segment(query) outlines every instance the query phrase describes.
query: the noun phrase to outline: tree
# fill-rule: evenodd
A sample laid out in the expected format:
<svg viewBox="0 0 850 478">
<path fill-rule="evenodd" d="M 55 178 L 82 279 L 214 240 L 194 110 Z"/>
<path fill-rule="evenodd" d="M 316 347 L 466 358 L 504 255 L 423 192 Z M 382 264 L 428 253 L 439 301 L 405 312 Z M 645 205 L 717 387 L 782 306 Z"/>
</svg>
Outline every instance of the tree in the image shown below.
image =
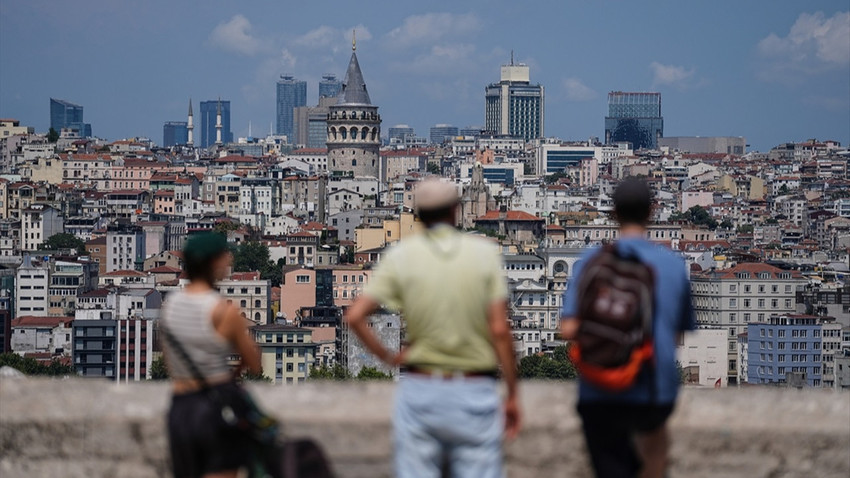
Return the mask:
<svg viewBox="0 0 850 478">
<path fill-rule="evenodd" d="M 392 375 L 383 372 L 374 367 L 363 366 L 356 376 L 357 380 L 392 380 Z"/>
<path fill-rule="evenodd" d="M 430 162 L 429 162 L 426 167 L 427 172 L 433 174 L 437 175 L 441 175 L 442 173 L 440 165 L 436 163 Z"/>
<path fill-rule="evenodd" d="M 318 367 L 312 367 L 310 370 L 310 379 L 323 380 L 337 380 L 335 381 L 346 380 L 352 378 L 350 372 L 340 364 L 335 364 L 330 367 L 324 364 Z"/>
<path fill-rule="evenodd" d="M 56 143 L 58 140 L 60 135 L 59 134 L 53 127 L 50 127 L 47 136 L 47 141 L 50 143 Z"/>
<path fill-rule="evenodd" d="M 676 360 L 676 366 L 680 384 L 684 384 L 686 383 L 687 375 L 680 361 Z"/>
<path fill-rule="evenodd" d="M 790 191 L 787 185 L 785 184 L 784 184 L 779 188 L 778 192 L 780 196 L 788 194 Z"/>
<path fill-rule="evenodd" d="M 741 226 L 737 229 L 737 233 L 742 234 L 748 234 L 753 232 L 754 230 L 754 226 L 750 224 L 746 224 Z"/>
<path fill-rule="evenodd" d="M 557 183 L 560 179 L 567 178 L 568 174 L 564 171 L 560 171 L 546 176 L 545 177 L 544 179 L 546 184 L 552 184 Z"/>
<path fill-rule="evenodd" d="M 8 352 L 0 355 L 0 367 L 8 366 L 17 370 L 26 375 L 53 376 L 60 376 L 73 375 L 75 372 L 71 366 L 63 364 L 58 360 L 54 359 L 47 365 L 41 363 L 30 357 L 24 357 L 14 353 Z"/>
<path fill-rule="evenodd" d="M 577 376 L 576 371 L 574 366 L 568 357 L 568 350 L 566 346 L 559 346 L 554 349 L 551 356 L 540 354 L 527 356 L 520 360 L 519 367 L 519 377 L 529 379 L 566 380 L 573 379 Z"/>
<path fill-rule="evenodd" d="M 270 259 L 261 271 L 261 278 L 265 280 L 269 280 L 271 285 L 274 287 L 278 287 L 282 282 L 283 271 L 282 273 L 285 260 L 281 258 L 274 264 Z"/>
<path fill-rule="evenodd" d="M 260 271 L 270 261 L 270 255 L 268 247 L 262 243 L 251 241 L 246 241 L 237 246 L 233 252 L 234 258 L 233 265 L 234 271 L 241 272 Z"/>
<path fill-rule="evenodd" d="M 732 229 L 734 228 L 734 224 L 728 219 L 724 219 L 718 226 L 722 229 Z"/>
<path fill-rule="evenodd" d="M 87 253 L 85 246 L 85 242 L 72 234 L 66 233 L 59 233 L 51 236 L 39 247 L 43 250 L 48 250 L 75 249 L 78 255 L 86 255 Z"/>
<path fill-rule="evenodd" d="M 152 361 L 150 372 L 150 380 L 165 380 L 169 378 L 169 374 L 166 363 L 164 357 L 161 355 Z"/>
<path fill-rule="evenodd" d="M 271 383 L 272 379 L 264 375 L 262 371 L 258 373 L 252 373 L 248 371 L 245 371 L 242 376 L 244 380 L 248 381 L 257 382 L 264 382 Z"/>
</svg>

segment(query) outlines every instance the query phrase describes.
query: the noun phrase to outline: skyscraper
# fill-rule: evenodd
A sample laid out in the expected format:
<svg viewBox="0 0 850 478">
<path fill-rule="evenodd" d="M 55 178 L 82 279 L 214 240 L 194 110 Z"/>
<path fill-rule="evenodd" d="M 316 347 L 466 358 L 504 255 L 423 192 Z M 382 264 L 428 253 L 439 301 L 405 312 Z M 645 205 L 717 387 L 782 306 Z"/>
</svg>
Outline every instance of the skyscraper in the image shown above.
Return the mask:
<svg viewBox="0 0 850 478">
<path fill-rule="evenodd" d="M 458 136 L 459 130 L 457 127 L 447 124 L 438 124 L 430 128 L 430 142 L 433 144 L 440 144 L 444 142 L 446 138 L 450 138 Z"/>
<path fill-rule="evenodd" d="M 210 100 L 200 102 L 200 120 L 199 124 L 201 135 L 200 147 L 206 148 L 215 143 L 216 139 L 216 117 L 219 100 Z M 222 128 L 222 140 L 225 144 L 233 142 L 233 134 L 231 130 L 230 101 L 226 100 L 221 100 Z"/>
<path fill-rule="evenodd" d="M 617 91 L 608 93 L 608 114 L 605 119 L 605 140 L 607 145 L 619 142 L 629 142 L 635 150 L 643 148 L 655 150 L 658 146 L 658 140 L 663 137 L 663 118 L 661 112 L 661 94 L 656 92 L 623 92 Z"/>
<path fill-rule="evenodd" d="M 184 145 L 188 143 L 188 122 L 169 121 L 164 123 L 163 130 L 163 141 L 162 145 L 165 147 L 170 147 L 178 145 Z"/>
<path fill-rule="evenodd" d="M 378 177 L 379 166 L 380 130 L 381 117 L 378 113 L 378 107 L 372 104 L 365 84 L 356 53 L 356 44 L 353 42 L 351 58 L 337 103 L 330 107 L 327 129 L 328 167 L 333 175 Z"/>
<path fill-rule="evenodd" d="M 277 107 L 276 115 L 277 121 L 277 134 L 282 135 L 286 135 L 289 142 L 293 144 L 295 133 L 293 123 L 293 108 L 306 106 L 307 90 L 307 85 L 306 81 L 300 81 L 290 75 L 281 75 L 280 79 L 277 83 L 277 99 L 276 103 Z"/>
<path fill-rule="evenodd" d="M 415 137 L 415 132 L 413 128 L 406 124 L 398 124 L 389 128 L 388 129 L 388 139 L 392 144 L 393 142 L 404 143 L 407 137 L 411 137 L 409 138 Z"/>
<path fill-rule="evenodd" d="M 79 105 L 63 100 L 50 98 L 50 125 L 58 134 L 63 129 L 71 129 L 77 131 L 81 137 L 92 137 L 91 124 L 84 123 L 83 114 L 83 106 Z"/>
<path fill-rule="evenodd" d="M 335 74 L 324 74 L 321 81 L 319 83 L 319 99 L 324 98 L 336 98 L 341 90 L 342 84 Z"/>
<path fill-rule="evenodd" d="M 501 67 L 500 82 L 488 85 L 485 89 L 485 130 L 498 135 L 503 135 L 521 138 L 528 140 L 542 138 L 544 134 L 544 106 L 545 100 L 544 89 L 542 85 L 531 85 L 530 80 L 529 67 L 524 64 L 514 64 L 512 54 L 511 63 Z"/>
</svg>

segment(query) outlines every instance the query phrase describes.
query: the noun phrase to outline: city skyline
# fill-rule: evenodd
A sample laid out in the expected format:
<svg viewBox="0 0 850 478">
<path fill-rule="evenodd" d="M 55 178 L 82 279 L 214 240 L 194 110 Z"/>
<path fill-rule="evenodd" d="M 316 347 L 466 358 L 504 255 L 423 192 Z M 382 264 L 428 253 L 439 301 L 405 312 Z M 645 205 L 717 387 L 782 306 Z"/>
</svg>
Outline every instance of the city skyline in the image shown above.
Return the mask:
<svg viewBox="0 0 850 478">
<path fill-rule="evenodd" d="M 11 66 L 0 71 L 0 116 L 15 118 L 45 133 L 49 126 L 48 97 L 62 98 L 86 106 L 86 119 L 98 136 L 113 139 L 134 136 L 160 137 L 163 121 L 183 119 L 187 97 L 231 99 L 233 136 L 246 136 L 249 122 L 260 132 L 275 118 L 275 80 L 283 73 L 308 81 L 308 98 L 316 98 L 322 74 L 342 76 L 353 28 L 357 29 L 358 53 L 368 75 L 373 102 L 379 105 L 386 125 L 409 123 L 421 137 L 437 123 L 484 124 L 484 92 L 515 49 L 517 61 L 529 64 L 534 81 L 546 87 L 546 135 L 568 139 L 603 138 L 607 91 L 660 91 L 664 98 L 665 136 L 745 136 L 753 149 L 764 151 L 781 142 L 816 138 L 850 142 L 850 15 L 843 1 L 773 2 L 768 9 L 759 4 L 716 3 L 709 5 L 654 4 L 650 5 L 547 5 L 547 16 L 531 15 L 529 6 L 503 3 L 500 8 L 485 8 L 483 1 L 461 6 L 436 2 L 428 12 L 386 3 L 376 6 L 382 15 L 370 16 L 352 5 L 340 5 L 329 14 L 307 4 L 281 25 L 273 11 L 284 6 L 269 6 L 261 15 L 243 6 L 213 2 L 202 10 L 192 5 L 122 5 L 93 1 L 82 6 L 6 1 L 0 23 L 0 42 L 28 46 L 0 51 L 0 62 Z M 81 68 L 80 52 L 96 55 L 99 60 Z M 147 64 L 169 73 L 141 74 Z"/>
</svg>

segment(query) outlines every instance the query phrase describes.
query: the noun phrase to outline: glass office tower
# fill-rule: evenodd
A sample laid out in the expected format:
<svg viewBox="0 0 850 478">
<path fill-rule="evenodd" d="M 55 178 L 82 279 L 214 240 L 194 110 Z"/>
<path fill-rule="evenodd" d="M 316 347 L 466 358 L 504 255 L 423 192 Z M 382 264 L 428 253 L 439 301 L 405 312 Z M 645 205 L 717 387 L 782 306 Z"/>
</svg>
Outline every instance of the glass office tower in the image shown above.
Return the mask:
<svg viewBox="0 0 850 478">
<path fill-rule="evenodd" d="M 165 147 L 170 147 L 178 145 L 184 145 L 188 143 L 188 122 L 170 121 L 164 123 L 163 130 L 163 141 L 162 145 Z"/>
<path fill-rule="evenodd" d="M 324 74 L 319 84 L 319 98 L 336 98 L 340 93 L 342 85 L 340 80 L 333 74 Z"/>
<path fill-rule="evenodd" d="M 447 138 L 449 139 L 458 136 L 459 130 L 457 127 L 446 124 L 438 124 L 430 128 L 430 140 L 431 144 L 442 144 Z"/>
<path fill-rule="evenodd" d="M 54 129 L 57 133 L 61 133 L 61 129 L 71 129 L 77 131 L 81 137 L 92 137 L 91 125 L 84 122 L 83 115 L 83 106 L 79 105 L 61 99 L 50 98 L 50 127 Z"/>
<path fill-rule="evenodd" d="M 200 102 L 200 121 L 196 123 L 196 128 L 200 128 L 200 147 L 206 148 L 215 143 L 216 139 L 216 117 L 217 107 L 219 100 L 210 100 Z M 233 134 L 231 130 L 230 105 L 230 101 L 226 100 L 221 100 L 222 122 L 222 143 L 233 143 Z"/>
<path fill-rule="evenodd" d="M 633 149 L 657 149 L 659 139 L 663 137 L 663 118 L 661 114 L 661 93 L 649 92 L 610 92 L 608 96 L 608 115 L 605 119 L 605 136 L 606 144 L 611 144 L 619 142 L 628 142 L 632 144 Z"/>
<path fill-rule="evenodd" d="M 280 79 L 277 83 L 276 117 L 277 121 L 277 134 L 282 135 L 286 135 L 289 142 L 293 144 L 295 139 L 294 120 L 293 112 L 294 108 L 306 106 L 307 92 L 307 85 L 306 81 L 301 81 L 289 75 L 281 75 Z"/>
</svg>

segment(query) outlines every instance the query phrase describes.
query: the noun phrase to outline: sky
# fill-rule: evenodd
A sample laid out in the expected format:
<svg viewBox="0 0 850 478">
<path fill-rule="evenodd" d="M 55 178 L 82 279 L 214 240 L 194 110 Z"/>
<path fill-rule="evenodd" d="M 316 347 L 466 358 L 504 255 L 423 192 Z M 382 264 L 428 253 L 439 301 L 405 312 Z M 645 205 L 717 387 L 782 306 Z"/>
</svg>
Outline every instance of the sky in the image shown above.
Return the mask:
<svg viewBox="0 0 850 478">
<path fill-rule="evenodd" d="M 370 0 L 361 2 L 260 0 L 226 1 L 122 0 L 0 0 L 0 117 L 17 119 L 43 133 L 49 126 L 49 97 L 81 103 L 96 136 L 112 140 L 142 136 L 161 142 L 164 121 L 185 121 L 188 102 L 220 98 L 230 100 L 234 136 L 264 135 L 275 118 L 275 81 L 284 73 L 308 81 L 308 105 L 317 103 L 318 82 L 323 72 L 343 75 L 351 54 L 351 31 L 357 30 L 357 53 L 372 101 L 380 107 L 384 130 L 404 122 L 427 138 L 429 127 L 440 122 L 460 126 L 483 125 L 485 85 L 499 80 L 499 65 L 509 62 L 512 50 L 516 61 L 530 65 L 531 81 L 545 86 L 545 135 L 574 141 L 603 136 L 608 91 L 661 91 L 666 136 L 745 136 L 752 149 L 764 151 L 779 143 L 816 138 L 850 143 L 850 1 L 786 0 L 688 2 L 676 1 L 426 1 Z"/>
</svg>

